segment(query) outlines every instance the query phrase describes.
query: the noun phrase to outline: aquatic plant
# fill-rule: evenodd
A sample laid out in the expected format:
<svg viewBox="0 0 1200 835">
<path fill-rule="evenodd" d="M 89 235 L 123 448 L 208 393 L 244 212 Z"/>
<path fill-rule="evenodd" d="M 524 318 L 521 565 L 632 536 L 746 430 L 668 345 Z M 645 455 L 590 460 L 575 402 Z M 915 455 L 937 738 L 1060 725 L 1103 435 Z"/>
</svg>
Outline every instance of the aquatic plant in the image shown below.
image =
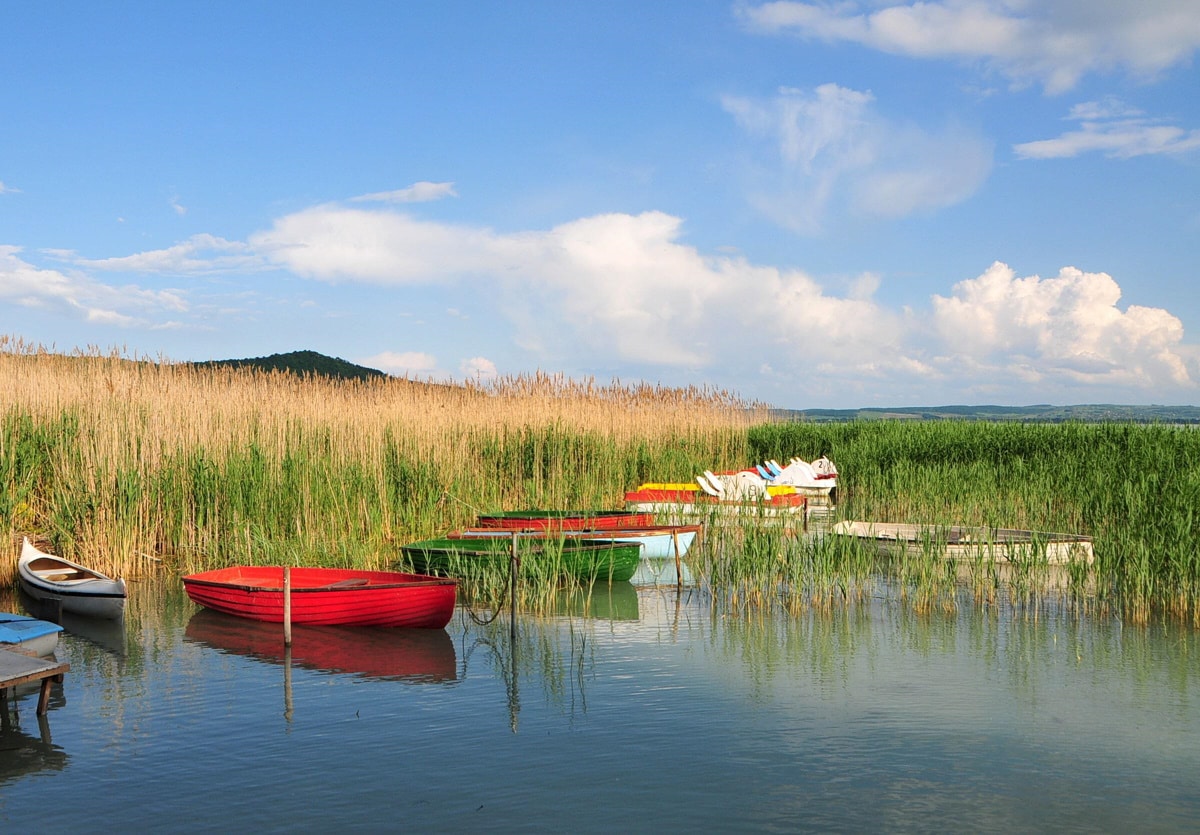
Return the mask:
<svg viewBox="0 0 1200 835">
<path fill-rule="evenodd" d="M 771 458 L 830 456 L 840 467 L 836 514 L 846 519 L 1013 528 L 1086 534 L 1095 539 L 1096 564 L 1053 571 L 1033 559 L 1001 564 L 985 558 L 949 565 L 934 546 L 896 559 L 827 536 L 799 535 L 750 516 L 741 527 L 709 527 L 705 545 L 688 558 L 706 588 L 742 609 L 758 606 L 829 607 L 871 592 L 879 577 L 920 611 L 953 607 L 952 586 L 965 585 L 979 606 L 1003 599 L 1022 605 L 1047 592 L 1142 624 L 1159 615 L 1200 623 L 1200 432 L 1166 425 L 869 421 L 835 424 L 771 422 L 766 411 L 722 391 L 574 381 L 541 373 L 482 384 L 441 385 L 394 378 L 342 381 L 277 372 L 206 368 L 93 352 L 63 355 L 0 336 L 0 530 L 17 548 L 23 534 L 42 540 L 55 552 L 125 576 L 194 570 L 241 562 L 383 567 L 395 561 L 401 544 L 465 526 L 480 512 L 531 507 L 619 508 L 625 491 L 644 481 L 688 481 L 703 469 L 733 469 Z M 12 582 L 16 559 L 0 564 L 0 582 Z M 495 576 L 479 592 L 494 597 L 504 584 Z"/>
</svg>

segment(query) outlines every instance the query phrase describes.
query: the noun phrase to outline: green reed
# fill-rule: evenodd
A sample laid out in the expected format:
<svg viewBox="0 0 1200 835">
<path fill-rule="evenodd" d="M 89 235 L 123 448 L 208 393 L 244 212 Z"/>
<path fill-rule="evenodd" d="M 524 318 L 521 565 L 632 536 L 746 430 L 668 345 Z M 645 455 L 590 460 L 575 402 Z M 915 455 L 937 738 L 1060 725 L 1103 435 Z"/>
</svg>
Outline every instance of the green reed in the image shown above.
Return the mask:
<svg viewBox="0 0 1200 835">
<path fill-rule="evenodd" d="M 244 562 L 380 567 L 393 563 L 402 544 L 469 525 L 477 513 L 518 508 L 620 508 L 624 492 L 644 481 L 691 481 L 697 472 L 828 454 L 840 467 L 837 516 L 844 519 L 1015 528 L 1091 535 L 1095 539 L 1096 566 L 1069 566 L 1059 592 L 1075 601 L 1086 596 L 1141 623 L 1157 614 L 1200 621 L 1200 431 L 1159 425 L 859 421 L 845 424 L 750 423 L 751 411 L 704 393 L 569 384 L 553 379 L 516 380 L 504 391 L 412 386 L 401 380 L 371 385 L 299 380 L 286 376 L 214 373 L 107 358 L 69 358 L 19 353 L 0 355 L 8 386 L 0 401 L 0 536 L 40 538 L 53 550 L 108 571 L 137 577 L 157 568 L 186 571 Z M 939 559 L 935 542 L 921 553 L 890 559 L 840 537 L 796 536 L 765 517 L 730 529 L 709 525 L 705 545 L 690 560 L 710 589 L 744 607 L 782 600 L 790 607 L 829 606 L 868 593 L 872 576 L 887 576 L 917 608 L 947 607 L 952 583 L 967 583 L 978 600 L 1028 600 L 1046 585 L 1049 569 L 1034 559 L 1000 565 L 982 558 L 965 565 Z M 0 566 L 0 582 L 12 579 L 16 559 Z"/>
<path fill-rule="evenodd" d="M 1143 622 L 1156 613 L 1200 622 L 1200 475 L 1200 433 L 1193 428 L 1155 425 L 1069 423 L 1060 425 L 968 422 L 858 422 L 843 424 L 776 424 L 751 428 L 748 434 L 753 460 L 828 454 L 840 467 L 838 509 L 840 518 L 928 524 L 1004 527 L 1089 535 L 1095 538 L 1096 564 L 1091 572 L 1079 565 L 1066 569 L 1069 595 L 1090 589 L 1103 604 L 1112 603 L 1134 622 Z M 945 586 L 936 566 L 925 569 L 908 560 L 895 569 L 921 587 Z M 1016 593 L 1025 595 L 1046 568 L 1033 562 L 1004 569 L 1011 577 L 1016 570 Z M 987 573 L 996 569 L 982 561 L 973 583 L 986 596 Z"/>
</svg>

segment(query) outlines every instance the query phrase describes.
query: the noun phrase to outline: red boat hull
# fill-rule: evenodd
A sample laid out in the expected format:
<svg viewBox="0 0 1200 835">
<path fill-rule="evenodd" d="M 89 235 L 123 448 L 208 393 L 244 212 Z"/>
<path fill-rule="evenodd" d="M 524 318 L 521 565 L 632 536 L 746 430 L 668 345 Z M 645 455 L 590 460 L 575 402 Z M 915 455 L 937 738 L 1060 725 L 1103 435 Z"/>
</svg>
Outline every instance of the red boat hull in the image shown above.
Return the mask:
<svg viewBox="0 0 1200 835">
<path fill-rule="evenodd" d="M 511 530 L 562 530 L 566 531 L 589 530 L 611 530 L 622 528 L 655 526 L 654 514 L 626 511 L 517 511 L 513 512 L 477 516 L 477 527 Z"/>
<path fill-rule="evenodd" d="M 290 569 L 291 591 L 291 622 L 301 624 L 444 628 L 452 616 L 456 600 L 456 580 L 397 572 L 323 568 L 294 567 Z M 235 566 L 184 576 L 183 581 L 187 594 L 196 603 L 207 608 L 255 620 L 280 623 L 284 620 L 283 566 Z"/>
</svg>

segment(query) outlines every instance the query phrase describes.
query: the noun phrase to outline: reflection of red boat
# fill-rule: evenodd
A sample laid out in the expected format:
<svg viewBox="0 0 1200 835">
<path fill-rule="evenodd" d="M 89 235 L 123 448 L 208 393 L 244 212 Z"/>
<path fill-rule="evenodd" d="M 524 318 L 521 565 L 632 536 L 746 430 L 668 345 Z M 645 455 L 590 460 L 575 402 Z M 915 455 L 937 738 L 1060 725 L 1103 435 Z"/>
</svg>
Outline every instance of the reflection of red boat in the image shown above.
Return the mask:
<svg viewBox="0 0 1200 835">
<path fill-rule="evenodd" d="M 609 530 L 618 528 L 651 526 L 655 524 L 653 514 L 627 511 L 569 510 L 524 510 L 477 516 L 477 526 L 513 530 Z"/>
<path fill-rule="evenodd" d="M 293 628 L 291 654 L 292 665 L 323 672 L 358 675 L 364 677 L 416 682 L 445 682 L 457 679 L 457 661 L 453 640 L 444 629 L 399 630 L 389 629 L 300 625 Z M 225 652 L 273 663 L 283 663 L 286 657 L 282 631 L 278 625 L 231 616 L 215 611 L 201 610 L 192 616 L 185 630 L 185 639 Z"/>
<path fill-rule="evenodd" d="M 452 616 L 456 598 L 456 580 L 399 572 L 301 567 L 292 567 L 290 571 L 291 623 L 304 624 L 443 628 Z M 184 576 L 183 581 L 187 594 L 195 602 L 205 607 L 255 620 L 282 623 L 284 619 L 284 568 L 279 566 L 236 566 Z"/>
</svg>

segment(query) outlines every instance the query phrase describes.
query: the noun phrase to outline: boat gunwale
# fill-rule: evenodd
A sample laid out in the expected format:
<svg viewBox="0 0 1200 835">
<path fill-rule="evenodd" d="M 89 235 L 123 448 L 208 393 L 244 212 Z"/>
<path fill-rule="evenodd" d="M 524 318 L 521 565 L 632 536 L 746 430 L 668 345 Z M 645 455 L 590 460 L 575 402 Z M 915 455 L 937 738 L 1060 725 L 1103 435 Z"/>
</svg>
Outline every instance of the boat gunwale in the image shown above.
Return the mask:
<svg viewBox="0 0 1200 835">
<path fill-rule="evenodd" d="M 853 520 L 844 520 L 835 525 L 830 533 L 868 539 L 876 539 L 891 542 L 921 542 L 928 538 L 941 543 L 944 534 L 947 544 L 978 545 L 988 545 L 1023 544 L 1036 542 L 1055 543 L 1094 543 L 1094 538 L 1087 535 L 1025 529 L 982 526 L 909 523 L 869 522 Z M 980 539 L 950 539 L 950 535 L 979 534 Z"/>
<path fill-rule="evenodd" d="M 372 582 L 368 577 L 365 584 L 359 585 L 335 586 L 340 580 L 334 580 L 319 586 L 292 585 L 290 590 L 292 594 L 371 592 L 388 590 L 456 585 L 458 579 L 417 574 L 406 575 L 420 579 L 383 582 Z M 283 589 L 282 581 L 278 586 L 259 585 L 233 580 L 222 580 L 202 575 L 228 570 L 215 568 L 213 571 L 186 575 L 181 578 L 184 585 L 188 584 L 250 592 L 271 592 L 282 593 Z M 354 572 L 353 568 L 345 571 Z"/>
</svg>

